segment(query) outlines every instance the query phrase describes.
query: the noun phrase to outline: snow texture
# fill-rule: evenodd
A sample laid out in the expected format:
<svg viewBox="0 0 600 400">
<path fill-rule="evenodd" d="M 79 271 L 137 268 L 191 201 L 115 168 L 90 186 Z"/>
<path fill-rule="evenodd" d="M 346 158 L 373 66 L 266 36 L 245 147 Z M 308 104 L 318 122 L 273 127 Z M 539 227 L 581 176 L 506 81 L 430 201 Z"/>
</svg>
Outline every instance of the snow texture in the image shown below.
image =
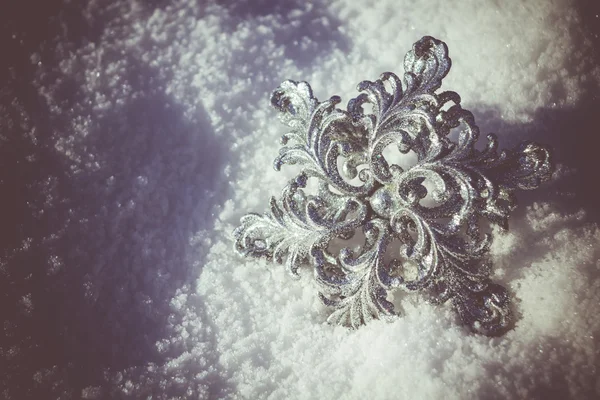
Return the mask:
<svg viewBox="0 0 600 400">
<path fill-rule="evenodd" d="M 449 2 L 441 0 L 235 1 L 50 0 L 3 2 L 0 73 L 0 280 L 2 332 L 0 339 L 0 397 L 7 399 L 362 399 L 590 399 L 600 397 L 600 239 L 596 165 L 600 79 L 600 8 L 595 1 L 530 0 Z M 294 171 L 275 172 L 271 166 L 283 130 L 268 103 L 270 92 L 284 79 L 307 80 L 321 100 L 338 93 L 345 101 L 356 95 L 355 84 L 389 70 L 401 74 L 404 54 L 424 34 L 446 41 L 454 65 L 443 87 L 460 93 L 465 107 L 473 111 L 483 133 L 496 132 L 505 147 L 526 139 L 553 145 L 559 165 L 554 182 L 524 196 L 507 235 L 496 232 L 493 253 L 496 277 L 514 295 L 515 328 L 500 338 L 475 336 L 461 326 L 448 306 L 432 307 L 415 296 L 404 303 L 403 316 L 393 323 L 375 322 L 356 331 L 330 326 L 308 276 L 293 282 L 279 266 L 241 258 L 233 252 L 231 233 L 244 213 L 265 210 L 269 196 L 277 194 Z"/>
</svg>

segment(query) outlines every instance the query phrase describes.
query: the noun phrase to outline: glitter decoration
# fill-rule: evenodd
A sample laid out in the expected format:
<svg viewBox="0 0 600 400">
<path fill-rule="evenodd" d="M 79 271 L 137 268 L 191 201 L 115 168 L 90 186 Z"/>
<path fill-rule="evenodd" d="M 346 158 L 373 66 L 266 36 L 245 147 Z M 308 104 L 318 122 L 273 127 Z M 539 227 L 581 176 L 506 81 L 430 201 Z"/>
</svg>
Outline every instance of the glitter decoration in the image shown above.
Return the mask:
<svg viewBox="0 0 600 400">
<path fill-rule="evenodd" d="M 549 149 L 532 142 L 525 142 L 510 150 L 498 151 L 497 136 L 490 134 L 484 150 L 474 147 L 480 134 L 472 113 L 461 107 L 459 94 L 449 91 L 436 93 L 451 66 L 446 43 L 431 37 L 422 37 L 404 57 L 404 80 L 389 71 L 374 82 L 364 81 L 358 85 L 359 96 L 350 100 L 345 111 L 335 107 L 342 101 L 336 96 L 319 103 L 307 82 L 284 81 L 272 94 L 271 101 L 290 132 L 282 136 L 282 148 L 273 165 L 277 171 L 285 164 L 299 164 L 303 169 L 283 190 L 280 198 L 270 198 L 270 212 L 263 215 L 252 213 L 242 217 L 241 224 L 234 232 L 236 250 L 244 256 L 263 257 L 284 265 L 292 275 L 298 277 L 298 268 L 311 265 L 321 301 L 333 310 L 327 321 L 356 328 L 374 319 L 396 317 L 398 313 L 391 299 L 397 299 L 402 292 L 421 291 L 431 303 L 451 302 L 463 323 L 476 332 L 488 335 L 500 335 L 510 328 L 511 322 L 508 291 L 492 281 L 489 254 L 491 236 L 484 228 L 495 225 L 506 231 L 510 213 L 516 206 L 516 189 L 533 189 L 550 179 L 553 170 Z M 392 148 L 407 160 L 415 159 L 411 166 L 399 165 L 386 149 Z M 319 188 L 312 195 L 307 189 L 308 179 L 316 179 Z"/>
</svg>

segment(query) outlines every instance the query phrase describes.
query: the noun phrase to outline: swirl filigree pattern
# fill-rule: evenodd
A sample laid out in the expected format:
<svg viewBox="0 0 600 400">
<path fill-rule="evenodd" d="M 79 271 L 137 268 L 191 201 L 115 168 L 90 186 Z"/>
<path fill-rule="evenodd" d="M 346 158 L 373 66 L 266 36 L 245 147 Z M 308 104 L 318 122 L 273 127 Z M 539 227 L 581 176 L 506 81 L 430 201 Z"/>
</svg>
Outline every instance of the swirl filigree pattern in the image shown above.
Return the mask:
<svg viewBox="0 0 600 400">
<path fill-rule="evenodd" d="M 497 335 L 506 331 L 510 323 L 509 297 L 506 289 L 490 280 L 491 267 L 488 258 L 491 235 L 482 233 L 483 220 L 507 230 L 509 214 L 516 206 L 515 190 L 534 189 L 550 178 L 553 170 L 548 148 L 527 141 L 514 149 L 498 152 L 497 138 L 490 134 L 484 151 L 474 148 L 480 134 L 472 114 L 461 107 L 459 95 L 451 91 L 437 92 L 451 65 L 446 44 L 431 37 L 423 37 L 405 57 L 403 81 L 393 73 L 385 73 L 375 82 L 365 81 L 358 84 L 359 96 L 349 101 L 346 110 L 335 108 L 341 101 L 337 95 L 323 102 L 316 100 L 307 82 L 284 81 L 273 93 L 271 101 L 290 131 L 281 138 L 282 148 L 274 163 L 276 171 L 286 164 L 301 164 L 302 172 L 285 187 L 280 199 L 271 198 L 269 214 L 246 214 L 234 233 L 236 250 L 243 255 L 266 258 L 285 265 L 294 277 L 301 265 L 312 265 L 323 303 L 334 310 L 327 321 L 357 327 L 377 318 L 397 316 L 389 295 L 394 290 L 423 291 L 434 304 L 451 301 L 463 322 L 479 333 Z M 416 161 L 408 167 L 385 153 L 391 146 L 409 160 L 409 152 Z M 355 248 L 335 246 L 353 238 L 364 242 Z M 313 195 L 306 190 L 308 179 L 318 180 L 318 190 Z"/>
</svg>

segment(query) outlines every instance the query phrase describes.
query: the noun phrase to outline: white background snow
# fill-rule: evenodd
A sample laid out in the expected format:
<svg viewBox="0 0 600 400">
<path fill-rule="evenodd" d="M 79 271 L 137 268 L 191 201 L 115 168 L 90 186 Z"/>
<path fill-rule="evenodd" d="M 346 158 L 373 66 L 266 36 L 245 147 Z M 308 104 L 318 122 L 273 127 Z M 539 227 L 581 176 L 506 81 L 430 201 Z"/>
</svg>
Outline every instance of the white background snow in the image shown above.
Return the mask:
<svg viewBox="0 0 600 400">
<path fill-rule="evenodd" d="M 597 147 L 600 76 L 600 7 L 595 0 L 427 1 L 234 1 L 57 0 L 4 2 L 0 6 L 2 24 L 0 87 L 0 308 L 0 397 L 8 399 L 219 399 L 463 399 L 590 399 L 600 397 L 600 246 Z M 376 79 L 384 70 L 401 74 L 404 54 L 425 34 L 446 41 L 454 65 L 442 88 L 459 92 L 465 108 L 472 110 L 483 133 L 496 132 L 507 148 L 522 140 L 535 140 L 554 146 L 558 167 L 554 181 L 535 192 L 523 194 L 509 234 L 496 234 L 493 252 L 497 281 L 509 288 L 515 300 L 516 328 L 496 339 L 473 335 L 459 324 L 450 307 L 433 307 L 415 299 L 405 303 L 402 317 L 393 323 L 375 322 L 357 331 L 329 326 L 308 275 L 300 281 L 291 281 L 280 266 L 240 258 L 233 252 L 231 234 L 243 213 L 265 210 L 269 196 L 277 194 L 294 171 L 275 172 L 271 167 L 283 129 L 269 105 L 270 92 L 284 79 L 307 80 L 320 100 L 338 93 L 345 101 L 354 96 L 357 82 Z"/>
</svg>

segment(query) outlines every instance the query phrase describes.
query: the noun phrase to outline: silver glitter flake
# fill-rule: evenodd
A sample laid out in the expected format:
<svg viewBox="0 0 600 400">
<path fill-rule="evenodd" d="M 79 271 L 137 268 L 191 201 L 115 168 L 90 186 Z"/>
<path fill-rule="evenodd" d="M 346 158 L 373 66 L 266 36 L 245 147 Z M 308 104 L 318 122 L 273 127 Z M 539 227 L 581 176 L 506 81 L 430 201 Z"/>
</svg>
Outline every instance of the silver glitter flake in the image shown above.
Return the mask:
<svg viewBox="0 0 600 400">
<path fill-rule="evenodd" d="M 234 233 L 236 250 L 245 256 L 264 257 L 284 265 L 296 277 L 301 266 L 312 265 L 321 300 L 333 310 L 327 321 L 356 328 L 376 318 L 398 316 L 392 300 L 402 291 L 420 291 L 433 303 L 451 302 L 463 322 L 477 332 L 489 335 L 500 335 L 510 327 L 509 297 L 506 289 L 490 280 L 491 267 L 488 258 L 491 236 L 481 231 L 495 225 L 507 230 L 509 214 L 516 207 L 515 190 L 534 189 L 550 178 L 553 169 L 548 148 L 527 141 L 513 149 L 498 152 L 497 136 L 490 134 L 484 151 L 474 148 L 480 134 L 472 113 L 460 107 L 460 96 L 453 91 L 437 92 L 451 65 L 446 44 L 431 37 L 422 37 L 405 56 L 403 82 L 393 73 L 385 73 L 375 82 L 365 81 L 358 84 L 359 96 L 349 101 L 346 111 L 336 108 L 341 99 L 335 96 L 323 102 L 316 100 L 307 82 L 284 81 L 272 94 L 271 103 L 280 113 L 280 120 L 292 130 L 282 137 L 282 148 L 273 165 L 277 171 L 285 164 L 300 164 L 303 171 L 285 187 L 280 198 L 270 199 L 270 213 L 245 215 Z M 306 187 L 309 179 L 316 179 L 319 188 L 311 195 Z M 393 161 L 415 159 L 411 166 L 402 167 Z M 393 160 L 388 149 L 396 148 L 401 156 Z"/>
</svg>

